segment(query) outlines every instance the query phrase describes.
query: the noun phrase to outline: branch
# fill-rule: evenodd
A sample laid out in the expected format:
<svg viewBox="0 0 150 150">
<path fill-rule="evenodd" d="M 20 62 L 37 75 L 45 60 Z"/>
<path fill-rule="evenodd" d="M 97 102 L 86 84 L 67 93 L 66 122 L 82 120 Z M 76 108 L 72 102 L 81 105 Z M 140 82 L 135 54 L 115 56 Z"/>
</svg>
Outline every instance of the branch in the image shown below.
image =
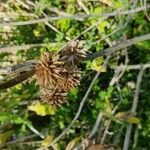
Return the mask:
<svg viewBox="0 0 150 150">
<path fill-rule="evenodd" d="M 46 137 L 43 135 L 37 130 L 32 126 L 28 126 L 29 129 L 38 136 L 42 139 L 43 139 Z"/>
<path fill-rule="evenodd" d="M 133 117 L 136 113 L 136 111 L 138 103 L 140 90 L 140 86 L 142 81 L 143 73 L 144 71 L 142 67 L 138 75 L 136 85 L 135 92 L 133 100 L 133 102 L 131 110 L 131 115 L 133 115 Z M 130 138 L 133 125 L 131 124 L 129 124 L 127 128 L 124 142 L 123 149 L 124 150 L 128 150 L 129 144 L 129 142 Z"/>
<path fill-rule="evenodd" d="M 134 136 L 134 140 L 132 148 L 134 150 L 136 150 L 137 145 L 138 141 L 139 132 L 138 125 L 136 125 L 135 133 Z"/>
<path fill-rule="evenodd" d="M 94 53 L 95 54 L 89 54 L 86 59 L 91 60 L 92 60 L 103 55 L 110 54 L 115 52 L 128 46 L 130 46 L 138 43 L 139 42 L 146 41 L 144 40 L 149 40 L 150 38 L 150 33 L 147 34 L 142 36 L 141 36 L 126 40 L 122 41 L 121 43 L 114 46 L 106 49 L 102 51 Z"/>
<path fill-rule="evenodd" d="M 123 96 L 122 98 L 121 90 L 119 84 L 117 84 L 117 88 L 119 93 L 120 100 L 115 106 L 111 112 L 112 117 L 113 116 L 123 101 Z M 112 122 L 111 118 L 110 120 L 108 120 L 104 133 L 101 140 L 101 144 L 103 144 L 106 138 L 109 128 L 111 124 L 111 120 Z M 117 75 L 114 74 L 114 76 L 110 82 L 109 86 L 113 86 L 116 82 L 112 82 L 113 78 Z"/>
<path fill-rule="evenodd" d="M 92 139 L 95 134 L 96 134 L 97 130 L 98 129 L 103 116 L 103 114 L 104 113 L 100 112 L 95 123 L 93 128 L 90 133 L 88 137 L 90 139 Z"/>
<path fill-rule="evenodd" d="M 150 68 L 150 64 L 138 64 L 136 65 L 121 65 L 114 68 L 114 69 L 118 69 L 116 68 L 123 70 L 123 69 L 130 70 L 140 70 L 142 65 L 144 70 L 148 68 Z"/>
<path fill-rule="evenodd" d="M 122 64 L 120 65 L 115 69 L 115 73 L 109 85 L 111 85 L 109 86 L 116 84 L 114 83 L 118 83 L 120 79 L 124 74 L 126 70 L 126 68 L 125 67 L 121 69 L 120 66 L 122 66 Z M 128 57 L 127 48 L 125 48 L 125 54 L 126 52 L 125 57 L 125 61 L 124 66 L 127 66 L 128 62 L 129 62 Z"/>
<path fill-rule="evenodd" d="M 2 148 L 9 145 L 13 145 L 27 140 L 31 140 L 32 138 L 36 138 L 38 136 L 35 134 L 31 135 L 30 135 L 16 140 L 7 142 L 4 144 L 0 145 L 0 148 Z"/>
<path fill-rule="evenodd" d="M 124 15 L 136 13 L 147 9 L 148 8 L 150 8 L 150 5 L 149 5 L 146 7 L 144 6 L 129 10 L 123 11 L 125 10 L 114 11 L 110 13 L 102 13 L 85 15 L 81 15 L 75 14 L 77 15 L 63 16 L 49 17 L 38 19 L 28 21 L 12 22 L 6 22 L 0 23 L 1 28 L 2 27 L 7 26 L 16 26 L 29 25 L 43 22 L 52 21 L 63 19 L 72 19 L 80 21 L 82 21 L 87 18 L 94 17 L 102 17 L 100 16 L 108 17 L 112 17 L 120 15 Z"/>
<path fill-rule="evenodd" d="M 34 75 L 35 71 L 35 62 L 34 64 L 31 60 L 31 62 L 26 62 L 23 64 L 13 66 L 6 69 L 6 70 L 2 69 L 2 71 L 0 69 L 0 72 L 8 71 L 9 73 L 4 79 L 0 80 L 0 90 L 6 89 L 15 85 L 22 82 L 23 81 L 27 79 L 33 75 Z M 27 65 L 30 64 L 29 66 Z"/>
</svg>

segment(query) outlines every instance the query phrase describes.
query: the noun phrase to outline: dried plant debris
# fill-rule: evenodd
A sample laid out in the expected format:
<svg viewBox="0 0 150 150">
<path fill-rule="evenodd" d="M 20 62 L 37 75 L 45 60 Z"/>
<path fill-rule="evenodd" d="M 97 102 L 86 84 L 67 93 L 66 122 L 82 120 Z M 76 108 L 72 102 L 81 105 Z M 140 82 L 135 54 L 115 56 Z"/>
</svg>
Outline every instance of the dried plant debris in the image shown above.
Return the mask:
<svg viewBox="0 0 150 150">
<path fill-rule="evenodd" d="M 35 71 L 35 77 L 39 84 L 41 88 L 41 100 L 50 104 L 51 105 L 55 106 L 59 106 L 64 103 L 67 102 L 67 93 L 72 89 L 76 87 L 80 84 L 81 72 L 80 68 L 77 66 L 82 60 L 86 55 L 86 53 L 83 47 L 83 43 L 78 40 L 76 41 L 72 41 L 61 51 L 61 55 L 60 55 L 56 52 L 44 52 L 41 57 L 37 62 L 36 68 Z"/>
</svg>

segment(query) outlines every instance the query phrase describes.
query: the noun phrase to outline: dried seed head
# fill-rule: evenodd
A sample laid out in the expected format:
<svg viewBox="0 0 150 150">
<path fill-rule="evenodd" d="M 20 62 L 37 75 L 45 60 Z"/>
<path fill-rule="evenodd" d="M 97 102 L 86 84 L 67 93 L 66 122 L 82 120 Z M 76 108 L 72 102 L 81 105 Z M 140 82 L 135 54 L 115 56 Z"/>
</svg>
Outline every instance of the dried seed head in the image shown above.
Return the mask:
<svg viewBox="0 0 150 150">
<path fill-rule="evenodd" d="M 41 89 L 41 100 L 44 102 L 48 103 L 53 106 L 62 106 L 60 105 L 64 103 L 67 102 L 67 92 L 66 92 L 56 89 L 52 91 L 52 90 L 43 89 L 42 91 Z"/>
<path fill-rule="evenodd" d="M 60 105 L 68 101 L 66 97 L 68 92 L 72 89 L 79 85 L 80 82 L 81 72 L 77 65 L 85 56 L 86 58 L 86 53 L 84 49 L 83 48 L 83 42 L 78 40 L 74 41 L 72 41 L 62 50 L 61 55 L 61 59 L 59 56 L 57 52 L 45 52 L 37 62 L 37 64 L 35 68 L 35 76 L 41 88 L 41 100 L 50 104 L 51 105 L 55 106 Z"/>
<path fill-rule="evenodd" d="M 69 91 L 79 85 L 81 76 L 81 71 L 76 67 L 78 66 L 71 66 L 67 68 L 67 71 L 62 74 L 62 78 L 59 80 L 58 84 L 59 88 L 63 89 L 65 91 Z"/>
<path fill-rule="evenodd" d="M 60 73 L 62 69 L 63 62 L 59 61 L 59 55 L 57 53 L 51 52 L 52 53 L 45 52 L 41 57 L 41 59 L 39 59 L 35 68 L 35 76 L 40 85 L 45 88 L 50 89 L 57 84 L 57 81 L 60 77 L 61 79 L 61 73 Z"/>
<path fill-rule="evenodd" d="M 84 48 L 83 47 L 83 41 L 75 40 L 77 41 L 72 41 L 68 43 L 68 44 L 62 51 L 62 55 L 64 56 L 60 59 L 66 62 L 68 64 L 69 64 L 73 65 L 82 61 L 84 57 L 85 58 L 86 57 L 86 53 Z"/>
</svg>

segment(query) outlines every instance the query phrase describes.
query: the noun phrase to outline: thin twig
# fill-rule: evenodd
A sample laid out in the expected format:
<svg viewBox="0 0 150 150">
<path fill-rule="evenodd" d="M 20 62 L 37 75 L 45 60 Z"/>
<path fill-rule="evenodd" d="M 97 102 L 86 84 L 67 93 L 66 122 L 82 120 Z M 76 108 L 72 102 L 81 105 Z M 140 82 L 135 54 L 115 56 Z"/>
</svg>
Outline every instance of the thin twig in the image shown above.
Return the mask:
<svg viewBox="0 0 150 150">
<path fill-rule="evenodd" d="M 147 0 L 140 0 L 141 6 L 143 6 L 147 7 Z M 150 21 L 150 17 L 147 12 L 147 9 L 143 10 L 143 11 L 148 21 Z"/>
<path fill-rule="evenodd" d="M 122 65 L 115 67 L 113 68 L 115 69 L 119 69 L 119 67 L 122 71 L 122 69 L 131 70 L 140 70 L 141 69 L 141 65 L 140 64 L 134 65 L 127 65 L 127 66 L 122 64 Z M 144 70 L 148 68 L 150 68 L 150 64 L 142 64 Z"/>
<path fill-rule="evenodd" d="M 0 145 L 0 148 L 2 148 L 8 145 L 13 145 L 27 140 L 37 137 L 37 135 L 35 134 L 31 135 L 30 135 L 16 140 L 7 142 L 4 144 Z"/>
<path fill-rule="evenodd" d="M 114 145 L 118 145 L 118 144 L 120 141 L 121 137 L 124 127 L 124 125 L 122 125 L 117 132 L 119 133 L 114 137 L 113 142 Z"/>
<path fill-rule="evenodd" d="M 36 130 L 33 126 L 28 126 L 29 129 L 38 136 L 42 138 L 43 140 L 45 138 L 44 135 L 42 135 L 38 130 L 37 132 L 37 128 Z"/>
<path fill-rule="evenodd" d="M 12 45 L 5 47 L 0 48 L 0 52 L 8 52 L 6 53 L 10 52 L 8 53 L 13 53 L 20 50 L 27 50 L 33 48 L 42 47 L 55 46 L 59 44 L 57 43 L 48 43 L 50 44 L 46 43 L 35 43 L 37 44 L 32 44 L 20 45 L 16 46 Z"/>
<path fill-rule="evenodd" d="M 136 43 L 144 41 L 147 40 L 149 40 L 150 38 L 150 33 L 147 34 L 142 36 L 141 36 L 126 40 L 125 40 L 114 46 L 106 49 L 102 51 L 98 52 L 88 55 L 86 59 L 88 59 L 92 60 L 98 57 L 106 54 L 110 54 L 115 52 L 119 50 L 128 46 L 130 46 L 134 44 L 138 44 Z"/>
<path fill-rule="evenodd" d="M 136 150 L 138 141 L 139 132 L 138 125 L 136 125 L 136 127 L 134 137 L 134 141 L 132 149 L 135 150 Z"/>
<path fill-rule="evenodd" d="M 89 15 L 90 13 L 88 9 L 82 1 L 83 0 L 77 0 L 78 5 L 85 11 L 85 13 Z"/>
<path fill-rule="evenodd" d="M 84 105 L 85 101 L 86 101 L 89 94 L 92 88 L 100 73 L 96 73 L 96 74 L 89 87 L 85 95 L 80 103 L 79 108 L 74 118 L 65 130 L 56 138 L 55 138 L 53 142 L 48 145 L 48 147 L 49 147 L 61 139 L 72 126 L 78 118 L 79 117 Z"/>
<path fill-rule="evenodd" d="M 104 113 L 100 112 L 95 123 L 93 128 L 90 133 L 88 137 L 90 139 L 94 138 L 93 137 L 96 133 L 102 119 L 103 114 Z"/>
<path fill-rule="evenodd" d="M 94 45 L 98 43 L 99 43 L 112 35 L 118 31 L 119 31 L 119 28 L 116 29 L 109 34 L 108 34 L 105 36 L 104 36 L 96 41 L 91 43 L 90 44 L 90 45 Z"/>
<path fill-rule="evenodd" d="M 136 114 L 136 110 L 138 105 L 139 96 L 140 90 L 140 86 L 142 81 L 143 73 L 144 71 L 142 67 L 138 75 L 136 85 L 135 92 L 133 100 L 133 102 L 131 110 L 131 115 L 135 116 L 134 115 Z M 130 138 L 132 130 L 132 126 L 133 128 L 132 124 L 129 124 L 127 128 L 124 142 L 123 149 L 124 150 L 128 150 Z"/>
<path fill-rule="evenodd" d="M 101 144 L 103 144 L 107 135 L 109 127 L 111 123 L 111 120 L 108 120 L 106 127 L 104 131 L 104 133 L 101 140 Z"/>
<path fill-rule="evenodd" d="M 124 74 L 126 70 L 126 68 L 124 67 L 123 69 L 119 67 L 122 66 L 122 65 L 123 64 L 119 65 L 120 66 L 115 69 L 115 73 L 110 83 L 110 86 L 114 85 L 114 84 L 119 82 L 120 79 Z M 129 60 L 128 59 L 127 48 L 125 48 L 125 53 L 126 51 L 125 58 L 125 62 L 124 66 L 128 66 L 127 65 Z"/>
<path fill-rule="evenodd" d="M 129 124 L 127 128 L 124 142 L 123 149 L 124 150 L 128 150 L 130 140 L 131 132 L 133 127 L 132 124 Z"/>
<path fill-rule="evenodd" d="M 101 141 L 101 144 L 103 144 L 105 139 L 108 132 L 109 127 L 111 123 L 111 120 L 108 121 L 108 122 L 105 130 Z M 116 106 L 114 108 L 111 113 L 113 115 L 116 111 L 122 102 L 123 100 L 122 96 L 120 92 L 120 87 L 117 86 L 120 94 L 120 100 Z M 112 82 L 113 78 L 115 77 L 116 79 L 116 74 L 115 72 L 114 76 L 111 81 L 109 85 L 112 86 L 117 82 Z M 128 60 L 126 57 L 126 62 Z M 120 70 L 120 69 L 119 68 L 119 70 Z M 118 73 L 117 72 L 117 74 L 118 74 Z"/>
<path fill-rule="evenodd" d="M 4 27 L 5 26 L 16 26 L 29 25 L 43 22 L 52 21 L 63 19 L 72 19 L 80 21 L 82 21 L 87 18 L 94 17 L 98 17 L 102 16 L 107 17 L 111 17 L 119 15 L 124 15 L 136 13 L 140 11 L 142 11 L 148 8 L 150 8 L 150 5 L 146 6 L 148 7 L 142 6 L 144 7 L 139 7 L 132 10 L 119 10 L 109 13 L 101 13 L 97 14 L 81 15 L 77 15 L 63 16 L 49 17 L 38 19 L 36 19 L 28 21 L 11 22 L 4 22 L 0 23 L 0 26 Z"/>
<path fill-rule="evenodd" d="M 48 22 L 44 22 L 46 25 L 59 34 L 64 34 L 60 31 L 54 26 L 47 21 Z M 42 10 L 42 14 L 45 16 L 43 17 L 47 17 L 47 16 Z M 65 36 L 65 40 L 66 38 L 69 42 L 71 39 Z"/>
<path fill-rule="evenodd" d="M 95 27 L 96 27 L 106 19 L 108 18 L 106 17 L 102 17 L 104 18 L 101 18 L 95 23 L 89 27 L 85 30 L 81 32 L 78 36 L 74 38 L 74 40 L 78 39 L 83 35 Z"/>
<path fill-rule="evenodd" d="M 117 110 L 122 102 L 123 101 L 123 97 L 122 96 L 120 87 L 118 83 L 117 84 L 117 88 L 119 92 L 120 100 L 113 109 L 111 113 L 111 115 L 114 115 Z M 107 123 L 104 133 L 102 137 L 101 144 L 103 144 L 105 140 L 110 126 L 111 122 L 111 121 L 110 119 Z M 114 81 L 112 85 L 111 83 L 112 83 L 111 81 L 109 85 L 112 86 L 116 83 Z M 114 74 L 114 76 L 115 76 L 115 75 Z M 112 79 L 113 81 L 113 78 Z"/>
<path fill-rule="evenodd" d="M 117 71 L 114 75 L 111 81 L 110 82 L 109 86 L 112 86 L 116 83 L 117 84 L 117 88 L 119 92 L 120 100 L 115 106 L 111 112 L 111 115 L 114 115 L 117 110 L 122 102 L 123 101 L 123 97 L 122 96 L 120 87 L 118 83 L 118 82 L 111 82 L 114 81 L 114 78 L 116 79 L 117 78 L 116 75 L 117 72 L 117 76 L 118 75 Z M 103 144 L 105 140 L 110 126 L 111 122 L 111 121 L 110 119 L 107 123 L 104 133 L 102 137 L 101 144 Z M 115 80 L 116 81 L 118 80 Z"/>
<path fill-rule="evenodd" d="M 102 119 L 103 113 L 101 112 L 99 113 L 93 128 L 90 133 L 88 137 L 85 139 L 78 145 L 74 148 L 72 149 L 75 150 L 81 150 L 82 149 L 83 150 L 87 148 L 91 143 L 91 142 L 90 138 L 91 140 L 95 134 L 96 134 L 97 130 L 99 127 L 100 123 Z"/>
</svg>

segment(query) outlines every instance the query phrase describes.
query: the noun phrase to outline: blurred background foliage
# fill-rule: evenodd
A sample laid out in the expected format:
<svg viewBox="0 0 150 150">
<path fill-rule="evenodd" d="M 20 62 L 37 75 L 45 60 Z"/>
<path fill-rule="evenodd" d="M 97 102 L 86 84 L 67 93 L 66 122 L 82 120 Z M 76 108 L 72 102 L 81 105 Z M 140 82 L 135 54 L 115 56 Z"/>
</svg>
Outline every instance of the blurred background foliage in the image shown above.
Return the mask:
<svg viewBox="0 0 150 150">
<path fill-rule="evenodd" d="M 102 128 L 105 128 L 110 116 L 113 117 L 109 131 L 111 132 L 107 137 L 106 144 L 113 143 L 121 128 L 123 128 L 120 139 L 116 143 L 122 148 L 125 134 L 125 125 L 133 123 L 135 127 L 131 138 L 130 143 L 134 143 L 134 135 L 138 130 L 138 141 L 136 149 L 143 150 L 148 150 L 150 146 L 150 91 L 150 70 L 146 70 L 143 77 L 137 113 L 136 117 L 128 120 L 121 117 L 130 111 L 133 99 L 138 70 L 127 70 L 116 85 L 108 86 L 114 74 L 114 67 L 125 63 L 125 49 L 112 55 L 107 68 L 101 68 L 106 57 L 102 57 L 92 62 L 87 60 L 81 64 L 82 72 L 82 79 L 80 85 L 69 93 L 68 98 L 69 102 L 56 109 L 51 106 L 45 105 L 39 103 L 39 87 L 36 81 L 32 78 L 11 88 L 4 90 L 0 92 L 0 144 L 7 147 L 5 149 L 34 149 L 49 144 L 70 124 L 78 109 L 81 101 L 88 87 L 95 75 L 96 71 L 100 71 L 101 73 L 94 85 L 90 94 L 83 108 L 81 115 L 64 137 L 55 145 L 54 149 L 64 150 L 71 140 L 76 143 L 87 137 L 93 126 L 100 111 L 107 115 L 104 118 Z M 68 41 L 75 39 L 79 36 L 79 40 L 84 40 L 86 49 L 91 53 L 103 50 L 123 40 L 150 33 L 150 23 L 145 15 L 142 11 L 137 13 L 124 15 L 119 15 L 108 17 L 102 16 L 88 17 L 84 19 L 80 18 L 72 19 L 68 17 L 46 22 L 41 22 L 34 24 L 11 26 L 2 24 L 2 22 L 20 22 L 53 16 L 66 16 L 75 15 L 79 16 L 102 13 L 110 13 L 114 11 L 133 9 L 141 6 L 140 1 L 118 0 L 83 0 L 81 5 L 80 0 L 22 0 L 2 0 L 0 3 L 0 40 L 1 48 L 7 46 L 11 47 L 15 46 L 33 44 L 45 44 L 45 46 L 39 46 L 26 50 L 22 49 L 18 51 L 0 52 L 0 67 L 6 67 L 21 63 L 27 60 L 37 59 L 44 51 L 60 50 Z M 145 41 L 129 47 L 128 48 L 128 64 L 132 65 L 137 64 L 144 64 L 150 62 L 150 41 Z M 120 94 L 123 100 L 115 114 L 111 116 L 111 112 L 112 110 L 120 100 Z M 39 136 L 35 134 L 34 129 L 40 132 L 45 138 Z M 11 141 L 17 141 L 14 145 Z M 4 78 L 1 74 L 0 79 Z M 132 144 L 130 148 L 132 150 Z"/>
</svg>

